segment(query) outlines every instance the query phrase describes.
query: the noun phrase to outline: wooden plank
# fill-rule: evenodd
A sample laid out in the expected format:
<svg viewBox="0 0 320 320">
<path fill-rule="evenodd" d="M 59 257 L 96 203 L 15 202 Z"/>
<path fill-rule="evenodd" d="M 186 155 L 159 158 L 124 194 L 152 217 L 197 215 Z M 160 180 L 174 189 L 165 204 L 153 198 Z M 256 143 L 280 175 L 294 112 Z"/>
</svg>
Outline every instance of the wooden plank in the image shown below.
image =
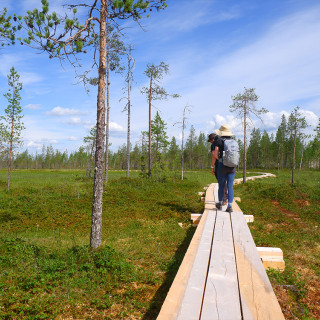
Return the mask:
<svg viewBox="0 0 320 320">
<path fill-rule="evenodd" d="M 188 281 L 188 280 L 194 261 L 202 235 L 203 230 L 209 213 L 209 208 L 213 208 L 212 204 L 208 203 L 209 204 L 205 204 L 205 209 L 202 217 L 193 237 L 180 267 L 174 280 L 172 284 L 158 316 L 156 320 L 175 320 L 179 311 Z M 203 188 L 207 190 L 206 195 L 206 199 L 212 203 L 213 197 L 213 192 L 214 184 L 212 184 L 208 187 Z"/>
<path fill-rule="evenodd" d="M 267 275 L 265 271 L 253 240 L 252 236 L 245 220 L 241 212 L 233 212 L 231 215 L 231 219 L 236 257 L 240 294 L 243 316 L 244 320 L 254 319 L 265 320 L 283 320 L 284 317 Z"/>
<path fill-rule="evenodd" d="M 172 284 L 158 316 L 156 320 L 175 320 L 179 311 L 182 299 L 184 295 L 188 280 L 193 264 L 195 257 L 202 235 L 203 229 L 204 229 L 208 214 L 209 210 L 205 210 L 202 218 L 196 230 L 183 260 Z"/>
<path fill-rule="evenodd" d="M 186 288 L 184 296 L 181 302 L 181 306 L 178 315 L 177 320 L 191 320 L 195 319 L 199 320 L 199 318 L 201 307 L 207 272 L 212 242 L 213 233 L 216 216 L 216 211 L 209 211 L 208 214 L 206 223 L 204 227 L 202 235 L 189 278 Z"/>
<path fill-rule="evenodd" d="M 229 213 L 218 211 L 215 225 L 211 255 L 210 263 L 203 302 L 201 317 L 201 320 L 229 319 L 236 320 L 242 320 L 241 314 L 236 263 L 235 258 L 233 240 L 230 217 Z"/>
<path fill-rule="evenodd" d="M 214 184 L 214 183 L 210 185 L 209 186 L 206 191 L 205 204 L 205 209 L 210 210 L 216 209 L 215 208 L 214 189 L 217 184 Z"/>
</svg>

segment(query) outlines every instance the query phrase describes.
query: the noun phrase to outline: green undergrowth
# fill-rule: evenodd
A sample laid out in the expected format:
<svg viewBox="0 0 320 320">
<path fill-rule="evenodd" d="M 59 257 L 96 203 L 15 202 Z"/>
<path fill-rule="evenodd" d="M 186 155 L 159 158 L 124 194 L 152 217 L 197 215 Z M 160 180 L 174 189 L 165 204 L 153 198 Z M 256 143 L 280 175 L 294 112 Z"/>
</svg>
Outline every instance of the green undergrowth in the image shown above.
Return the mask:
<svg viewBox="0 0 320 320">
<path fill-rule="evenodd" d="M 13 171 L 10 191 L 6 192 L 6 172 L 0 170 L 0 319 L 102 319 L 122 319 L 135 318 L 154 319 L 158 313 L 194 232 L 189 219 L 191 212 L 202 212 L 204 208 L 197 193 L 202 190 L 203 185 L 189 177 L 183 180 L 170 178 L 164 183 L 156 183 L 139 177 L 138 173 L 132 174 L 132 178 L 125 178 L 125 172 L 109 172 L 110 178 L 103 195 L 103 214 L 102 245 L 99 250 L 92 251 L 88 248 L 90 232 L 92 196 L 92 179 L 84 179 L 84 172 L 76 171 L 21 171 Z"/>
<path fill-rule="evenodd" d="M 286 267 L 284 272 L 279 272 L 271 269 L 268 273 L 280 301 L 285 298 L 282 307 L 287 312 L 286 319 L 318 319 L 320 315 L 319 303 L 320 279 L 320 171 L 296 171 L 295 184 L 291 184 L 291 172 L 287 171 L 275 172 L 277 178 L 260 179 L 249 181 L 244 185 L 236 186 L 235 193 L 241 197 L 240 206 L 244 214 L 254 214 L 254 223 L 249 224 L 254 239 L 257 246 L 274 247 L 279 247 L 283 250 Z"/>
</svg>

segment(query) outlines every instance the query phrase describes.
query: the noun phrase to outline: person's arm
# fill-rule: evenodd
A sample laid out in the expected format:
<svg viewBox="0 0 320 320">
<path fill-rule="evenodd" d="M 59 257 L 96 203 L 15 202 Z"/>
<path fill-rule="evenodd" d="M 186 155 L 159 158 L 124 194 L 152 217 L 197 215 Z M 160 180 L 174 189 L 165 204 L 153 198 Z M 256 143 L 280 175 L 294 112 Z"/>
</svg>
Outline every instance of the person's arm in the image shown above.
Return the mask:
<svg viewBox="0 0 320 320">
<path fill-rule="evenodd" d="M 218 158 L 219 151 L 219 147 L 216 146 L 214 150 L 212 152 L 212 161 L 211 168 L 212 174 L 214 174 L 215 166 L 214 168 L 215 164 L 215 163 Z"/>
</svg>

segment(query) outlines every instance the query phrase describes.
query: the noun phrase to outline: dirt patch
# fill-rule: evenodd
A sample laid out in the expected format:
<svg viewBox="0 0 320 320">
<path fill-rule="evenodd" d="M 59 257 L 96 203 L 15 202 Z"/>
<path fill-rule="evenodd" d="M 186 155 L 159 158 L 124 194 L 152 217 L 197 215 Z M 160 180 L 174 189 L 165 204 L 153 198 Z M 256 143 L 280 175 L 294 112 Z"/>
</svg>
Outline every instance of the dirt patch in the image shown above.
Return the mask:
<svg viewBox="0 0 320 320">
<path fill-rule="evenodd" d="M 293 203 L 295 203 L 300 207 L 310 206 L 310 202 L 308 200 L 298 199 L 293 201 L 295 202 Z"/>
<path fill-rule="evenodd" d="M 270 201 L 281 213 L 285 215 L 291 219 L 292 219 L 298 222 L 301 226 L 306 227 L 308 226 L 301 220 L 301 219 L 298 215 L 298 214 L 282 207 L 281 207 L 279 202 L 274 200 L 270 200 Z M 301 201 L 301 200 L 297 200 L 297 201 Z M 304 200 L 302 200 L 302 201 L 306 201 Z"/>
<path fill-rule="evenodd" d="M 274 290 L 282 311 L 286 320 L 296 320 L 297 318 L 292 310 L 295 310 L 295 305 L 296 303 L 292 297 L 289 290 L 285 288 L 285 287 L 281 285 L 274 286 Z"/>
<path fill-rule="evenodd" d="M 320 288 L 320 284 L 318 279 L 314 278 L 307 282 L 306 287 L 307 287 L 307 291 L 306 296 L 302 301 L 307 305 L 310 312 L 315 318 L 316 319 L 320 319 L 320 294 L 319 296 Z"/>
</svg>

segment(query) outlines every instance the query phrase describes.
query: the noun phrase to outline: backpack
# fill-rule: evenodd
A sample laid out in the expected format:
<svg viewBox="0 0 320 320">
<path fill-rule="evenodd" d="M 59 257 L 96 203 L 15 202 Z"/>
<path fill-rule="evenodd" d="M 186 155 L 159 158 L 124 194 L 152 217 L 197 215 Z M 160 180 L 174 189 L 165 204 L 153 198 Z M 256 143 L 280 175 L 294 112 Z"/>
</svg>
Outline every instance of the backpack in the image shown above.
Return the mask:
<svg viewBox="0 0 320 320">
<path fill-rule="evenodd" d="M 239 147 L 237 141 L 233 139 L 223 139 L 224 143 L 224 148 L 222 160 L 224 166 L 231 167 L 236 167 L 239 163 Z"/>
</svg>

